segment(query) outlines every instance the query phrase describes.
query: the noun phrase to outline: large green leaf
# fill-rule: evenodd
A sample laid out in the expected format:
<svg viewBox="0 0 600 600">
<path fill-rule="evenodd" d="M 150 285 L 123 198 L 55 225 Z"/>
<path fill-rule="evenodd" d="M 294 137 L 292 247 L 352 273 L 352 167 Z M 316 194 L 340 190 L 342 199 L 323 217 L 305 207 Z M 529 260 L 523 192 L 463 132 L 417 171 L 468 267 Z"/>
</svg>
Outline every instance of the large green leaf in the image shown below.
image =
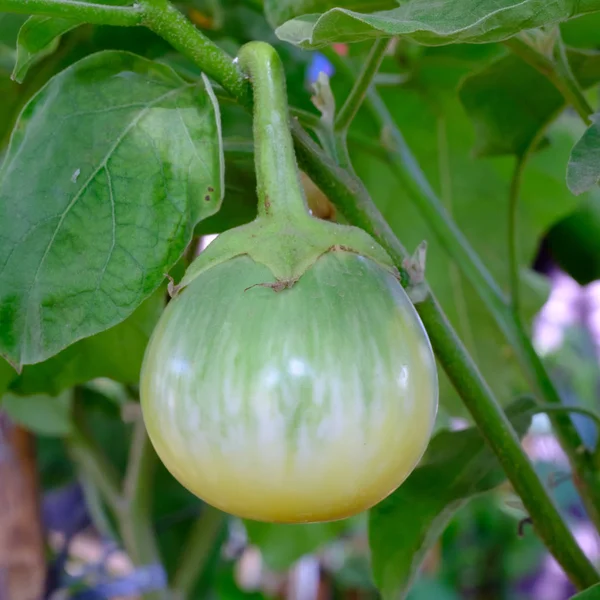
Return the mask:
<svg viewBox="0 0 600 600">
<path fill-rule="evenodd" d="M 264 9 L 267 19 L 272 26 L 276 27 L 295 17 L 307 14 L 318 13 L 322 13 L 330 9 L 337 8 L 342 8 L 360 12 L 372 12 L 378 10 L 384 10 L 395 8 L 399 3 L 395 0 L 265 0 L 264 5 Z"/>
<path fill-rule="evenodd" d="M 547 234 L 546 239 L 548 247 L 555 262 L 582 286 L 600 279 L 600 203 L 598 198 L 590 198 L 575 210 L 575 211 L 554 225 Z"/>
<path fill-rule="evenodd" d="M 477 135 L 474 151 L 480 156 L 489 156 L 507 154 L 522 155 L 545 127 L 566 106 L 563 97 L 549 80 L 528 64 L 515 55 L 508 55 L 493 62 L 480 71 L 466 77 L 462 84 L 460 92 L 461 99 L 475 127 Z M 571 50 L 567 54 L 574 74 L 585 89 L 600 81 L 600 53 Z"/>
<path fill-rule="evenodd" d="M 125 384 L 134 384 L 138 382 L 142 362 L 146 346 L 155 325 L 164 307 L 166 291 L 161 287 L 126 319 L 121 323 L 107 330 L 73 344 L 55 356 L 41 363 L 24 367 L 22 373 L 10 386 L 12 391 L 24 395 L 43 393 L 55 395 L 68 388 L 101 377 L 106 377 Z"/>
<path fill-rule="evenodd" d="M 573 193 L 578 195 L 591 189 L 600 182 L 600 115 L 594 115 L 593 122 L 573 148 L 568 165 L 567 174 L 567 183 L 570 189 Z"/>
<path fill-rule="evenodd" d="M 586 590 L 577 594 L 570 599 L 572 600 L 596 600 L 600 599 L 600 584 L 597 584 Z"/>
<path fill-rule="evenodd" d="M 8 388 L 10 384 L 17 376 L 17 374 L 13 368 L 7 362 L 0 358 L 0 399 L 4 391 Z"/>
<path fill-rule="evenodd" d="M 24 80 L 29 68 L 56 50 L 59 44 L 61 35 L 77 27 L 80 23 L 74 20 L 35 15 L 29 18 L 20 29 L 17 41 L 17 57 L 12 76 L 14 80 L 20 83 Z"/>
<path fill-rule="evenodd" d="M 57 75 L 29 102 L 18 121 L 0 176 L 0 313 L 3 325 L 0 335 L 0 351 L 16 366 L 41 362 L 76 341 L 114 326 L 125 318 L 156 289 L 189 243 L 195 224 L 219 209 L 222 187 L 222 158 L 218 109 L 206 80 L 193 84 L 185 83 L 168 67 L 125 52 L 108 51 L 89 56 Z"/>
<path fill-rule="evenodd" d="M 343 8 L 334 8 L 321 14 L 304 14 L 281 25 L 276 31 L 280 39 L 305 47 L 318 47 L 337 42 L 355 42 L 371 38 L 401 35 L 418 42 L 432 45 L 462 42 L 474 43 L 499 41 L 507 38 L 525 29 L 530 29 L 564 21 L 573 17 L 600 10 L 600 0 L 567 0 L 560 2 L 549 2 L 545 0 L 462 0 L 458 2 L 440 2 L 436 0 L 410 0 L 395 9 L 383 11 L 376 11 L 365 14 Z"/>
<path fill-rule="evenodd" d="M 68 392 L 55 397 L 43 395 L 34 395 L 22 397 L 8 393 L 3 396 L 0 403 L 0 407 L 9 415 L 12 420 L 33 432 L 38 434 L 54 436 L 64 436 L 69 434 L 71 430 L 71 405 L 72 395 Z"/>
<path fill-rule="evenodd" d="M 506 478 L 502 469 L 477 428 L 456 432 L 442 431 L 434 437 L 421 464 L 396 491 L 370 511 L 369 534 L 372 567 L 374 579 L 384 599 L 397 600 L 405 598 L 427 552 L 437 540 L 453 515 L 475 495 L 491 490 Z M 519 435 L 523 435 L 529 427 L 534 401 L 527 399 L 518 401 L 506 410 Z"/>
<path fill-rule="evenodd" d="M 473 66 L 452 58 L 447 49 L 430 49 L 424 56 L 410 84 L 380 90 L 393 117 L 442 203 L 503 290 L 508 289 L 508 213 L 510 181 L 515 163 L 513 157 L 477 158 L 471 153 L 475 132 L 458 98 L 456 89 L 461 79 Z M 394 170 L 364 144 L 358 143 L 351 146 L 354 165 L 390 225 L 407 248 L 414 249 L 423 239 L 428 241 L 426 276 L 446 313 L 500 401 L 505 402 L 528 389 L 518 365 L 517 358 L 480 298 L 409 197 L 404 185 L 394 174 Z M 570 149 L 581 128 L 576 119 L 564 118 L 549 131 L 550 143 L 531 158 L 524 175 L 518 219 L 518 241 L 522 280 L 521 308 L 524 321 L 529 324 L 543 303 L 547 289 L 544 280 L 527 269 L 534 259 L 541 237 L 552 225 L 575 209 L 578 200 L 566 189 L 564 171 Z M 441 402 L 452 414 L 465 412 L 453 388 L 441 377 Z M 388 133 L 374 131 L 371 135 L 375 139 Z"/>
<path fill-rule="evenodd" d="M 325 544 L 341 534 L 349 525 L 350 521 L 346 520 L 325 523 L 303 524 L 294 525 L 265 523 L 248 520 L 244 522 L 251 543 L 259 547 L 266 563 L 272 569 L 282 571 L 287 569 L 302 556 L 316 551 Z"/>
</svg>

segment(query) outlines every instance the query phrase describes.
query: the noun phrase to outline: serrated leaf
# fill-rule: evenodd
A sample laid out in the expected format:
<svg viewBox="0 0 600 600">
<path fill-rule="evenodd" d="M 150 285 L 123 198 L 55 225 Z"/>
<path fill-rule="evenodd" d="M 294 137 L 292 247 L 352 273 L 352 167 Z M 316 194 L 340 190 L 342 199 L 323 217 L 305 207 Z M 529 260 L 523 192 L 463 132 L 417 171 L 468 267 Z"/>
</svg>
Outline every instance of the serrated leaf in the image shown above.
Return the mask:
<svg viewBox="0 0 600 600">
<path fill-rule="evenodd" d="M 306 14 L 282 24 L 275 32 L 280 39 L 307 48 L 315 48 L 338 42 L 355 42 L 376 37 L 402 36 L 424 44 L 436 45 L 462 42 L 475 43 L 501 41 L 523 30 L 561 22 L 574 17 L 600 10 L 600 0 L 569 0 L 561 2 L 549 2 L 545 0 L 462 0 L 458 2 L 440 2 L 436 0 L 410 0 L 397 8 L 365 14 L 343 8 L 334 8 L 321 14 Z"/>
<path fill-rule="evenodd" d="M 533 142 L 541 131 L 565 106 L 564 98 L 549 80 L 520 58 L 512 54 L 501 58 L 487 65 L 484 69 L 465 78 L 460 89 L 461 100 L 473 122 L 476 132 L 475 153 L 479 156 L 492 156 L 506 154 L 521 155 Z M 600 81 L 600 53 L 579 51 L 570 49 L 568 53 L 569 62 L 575 76 L 583 87 L 587 88 Z"/>
<path fill-rule="evenodd" d="M 600 114 L 597 114 L 592 117 L 593 122 L 573 148 L 568 165 L 567 172 L 567 183 L 571 191 L 577 195 L 581 194 L 591 189 L 600 182 Z"/>
<path fill-rule="evenodd" d="M 121 323 L 105 331 L 77 342 L 50 359 L 38 364 L 26 366 L 19 377 L 13 381 L 10 387 L 13 392 L 23 395 L 43 393 L 55 395 L 68 388 L 100 377 L 104 377 L 126 384 L 136 384 L 139 380 L 140 371 L 146 346 L 155 325 L 164 307 L 166 290 L 162 287 L 138 307 L 135 312 Z"/>
<path fill-rule="evenodd" d="M 600 600 L 600 584 L 597 584 L 588 589 L 581 592 L 572 597 L 571 600 Z"/>
<path fill-rule="evenodd" d="M 15 81 L 22 83 L 30 67 L 37 63 L 57 49 L 60 41 L 60 36 L 80 25 L 80 21 L 36 15 L 30 17 L 23 25 L 19 31 L 17 42 L 17 57 L 12 76 Z"/>
<path fill-rule="evenodd" d="M 477 427 L 457 432 L 442 431 L 434 437 L 421 464 L 396 491 L 370 511 L 369 528 L 369 539 L 374 580 L 384 599 L 397 600 L 405 598 L 427 552 L 437 540 L 453 515 L 473 497 L 496 487 L 505 479 L 504 472 Z M 521 437 L 529 427 L 534 403 L 532 399 L 522 399 L 507 409 L 507 414 Z"/>
<path fill-rule="evenodd" d="M 126 52 L 108 51 L 89 56 L 54 77 L 26 106 L 15 129 L 0 176 L 0 313 L 3 325 L 0 335 L 0 351 L 16 366 L 43 361 L 78 340 L 107 329 L 124 320 L 159 286 L 165 274 L 183 253 L 198 221 L 218 211 L 222 194 L 222 158 L 218 110 L 207 80 L 186 84 L 170 68 Z"/>
<path fill-rule="evenodd" d="M 34 395 L 22 397 L 9 393 L 3 396 L 0 405 L 12 420 L 33 432 L 39 434 L 53 436 L 64 436 L 70 433 L 72 424 L 71 415 L 72 394 L 68 392 L 55 397 L 43 395 Z"/>
<path fill-rule="evenodd" d="M 348 526 L 350 521 L 346 520 L 324 523 L 302 524 L 295 525 L 267 523 L 245 520 L 244 524 L 248 534 L 249 541 L 260 549 L 266 564 L 272 569 L 278 571 L 285 571 L 304 555 L 314 552 L 333 539 L 340 535 Z"/>
</svg>

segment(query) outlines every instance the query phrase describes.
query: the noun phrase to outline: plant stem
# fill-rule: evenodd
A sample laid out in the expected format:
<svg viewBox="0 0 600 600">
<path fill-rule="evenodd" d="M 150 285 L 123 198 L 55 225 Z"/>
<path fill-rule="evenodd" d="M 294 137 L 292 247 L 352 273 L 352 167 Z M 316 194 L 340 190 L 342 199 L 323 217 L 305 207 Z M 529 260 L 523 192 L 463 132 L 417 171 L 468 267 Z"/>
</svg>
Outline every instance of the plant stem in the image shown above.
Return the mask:
<svg viewBox="0 0 600 600">
<path fill-rule="evenodd" d="M 0 0 L 0 12 L 43 15 L 67 18 L 87 23 L 120 26 L 133 26 L 142 24 L 143 13 L 139 5 L 127 6 L 116 6 L 90 3 L 79 1 L 57 0 Z"/>
<path fill-rule="evenodd" d="M 518 223 L 518 203 L 521 183 L 525 165 L 526 164 L 527 154 L 517 157 L 510 185 L 508 215 L 508 257 L 511 305 L 514 313 L 519 315 L 520 305 L 520 274 L 517 231 Z"/>
<path fill-rule="evenodd" d="M 530 514 L 537 533 L 575 584 L 582 590 L 598 582 L 598 573 L 581 550 L 561 516 L 557 508 L 522 449 L 519 441 L 506 416 L 478 371 L 476 366 L 433 298 L 429 296 L 425 301 L 416 305 L 422 320 L 428 324 L 427 331 L 437 356 L 454 386 L 462 391 L 462 398 L 477 425 L 507 474 L 518 472 L 518 477 L 510 477 L 510 481 Z"/>
<path fill-rule="evenodd" d="M 539 405 L 534 410 L 535 413 L 542 413 L 565 412 L 580 414 L 586 416 L 595 422 L 599 433 L 600 433 L 600 415 L 594 411 L 583 407 L 566 405 L 561 406 L 549 405 Z"/>
<path fill-rule="evenodd" d="M 421 317 L 428 331 L 433 333 L 438 358 L 457 386 L 457 390 L 467 405 L 473 407 L 478 416 L 476 420 L 501 461 L 515 489 L 534 494 L 526 500 L 536 527 L 561 565 L 578 586 L 587 587 L 598 580 L 596 572 L 577 546 L 543 486 L 533 480 L 536 476 L 517 442 L 517 447 L 500 409 L 432 296 L 427 302 L 420 304 Z M 343 212 L 350 222 L 368 231 L 387 249 L 400 269 L 406 254 L 400 243 L 369 197 L 361 183 L 337 166 L 323 154 L 297 122 L 292 123 L 299 161 L 313 180 Z M 249 107 L 251 103 L 249 86 L 227 54 L 206 38 L 167 2 L 160 0 L 160 4 L 144 4 L 145 22 L 154 31 L 160 35 L 217 81 L 243 106 Z M 471 272 L 488 283 L 486 287 L 495 307 L 497 289 L 494 280 L 487 282 L 485 269 L 478 271 L 480 261 L 468 246 L 461 244 L 462 236 L 454 224 L 449 223 L 450 235 L 445 237 L 457 254 L 468 257 Z M 418 168 L 407 178 L 417 189 L 430 186 Z M 430 210 L 442 221 L 445 216 L 434 203 Z M 507 460 L 503 443 L 509 443 L 512 460 Z M 500 419 L 496 425 L 490 424 L 489 419 Z M 503 301 L 502 314 L 507 306 Z"/>
<path fill-rule="evenodd" d="M 80 396 L 81 390 L 77 387 L 74 391 L 75 400 L 73 407 L 73 429 L 67 441 L 68 450 L 74 461 L 99 490 L 113 513 L 117 513 L 120 508 L 121 501 L 119 477 L 117 470 L 108 460 L 92 436 L 86 423 Z"/>
<path fill-rule="evenodd" d="M 373 116 L 386 133 L 391 144 L 389 159 L 408 194 L 442 245 L 474 287 L 508 341 L 515 350 L 525 374 L 531 385 L 546 402 L 561 405 L 562 401 L 544 366 L 523 326 L 519 314 L 512 309 L 511 305 L 488 270 L 445 209 L 430 185 L 383 102 L 375 91 L 371 90 L 367 102 Z M 579 490 L 590 518 L 600 531 L 600 480 L 591 454 L 587 450 L 569 415 L 552 415 L 552 420 L 558 440 L 568 457 L 573 469 L 578 475 Z"/>
<path fill-rule="evenodd" d="M 205 504 L 202 508 L 202 512 L 189 533 L 185 546 L 182 552 L 178 568 L 174 575 L 172 587 L 184 598 L 188 598 L 193 591 L 194 585 L 201 577 L 215 549 L 221 539 L 221 533 L 226 523 L 226 515 L 212 506 Z"/>
<path fill-rule="evenodd" d="M 223 50 L 205 36 L 167 0 L 142 1 L 145 25 L 198 65 L 206 75 L 214 79 L 244 107 L 250 107 L 252 103 L 251 89 L 248 80 L 242 75 L 233 59 Z M 9 0 L 15 2 L 19 0 Z"/>
<path fill-rule="evenodd" d="M 273 218 L 284 215 L 308 216 L 308 209 L 299 176 L 291 134 L 288 126 L 289 116 L 284 70 L 280 58 L 272 46 L 263 42 L 251 42 L 242 47 L 238 56 L 241 69 L 250 75 L 254 93 L 253 130 L 255 149 L 255 167 L 257 179 L 258 207 L 258 214 L 264 218 Z"/>
<path fill-rule="evenodd" d="M 557 61 L 552 61 L 518 36 L 514 36 L 503 43 L 514 53 L 537 70 L 551 82 L 563 96 L 567 102 L 574 108 L 586 125 L 591 125 L 590 115 L 594 112 L 582 92 L 570 69 L 564 45 L 560 39 L 558 43 Z"/>
<path fill-rule="evenodd" d="M 586 587 L 598 581 L 598 575 L 575 541 L 547 491 L 539 479 L 504 413 L 433 296 L 430 292 L 425 301 L 415 305 L 425 326 L 437 357 L 503 467 L 515 489 L 519 493 L 531 516 L 537 531 L 557 560 L 578 586 Z M 384 246 L 399 268 L 408 254 L 371 200 L 360 182 L 338 167 L 318 149 L 310 137 L 296 122 L 293 127 L 297 143 L 298 158 L 302 166 L 330 199 L 334 202 L 350 223 L 366 230 Z"/>
<path fill-rule="evenodd" d="M 357 77 L 350 93 L 338 114 L 335 121 L 335 128 L 337 132 L 346 132 L 363 102 L 368 90 L 372 83 L 373 79 L 377 73 L 385 55 L 389 42 L 388 38 L 379 38 L 373 44 L 361 71 Z"/>
<path fill-rule="evenodd" d="M 123 486 L 123 492 L 119 512 L 120 528 L 126 550 L 135 564 L 144 565 L 161 564 L 153 527 L 151 515 L 152 483 L 157 457 L 147 435 L 142 418 L 138 417 L 134 424 L 127 468 Z"/>
</svg>

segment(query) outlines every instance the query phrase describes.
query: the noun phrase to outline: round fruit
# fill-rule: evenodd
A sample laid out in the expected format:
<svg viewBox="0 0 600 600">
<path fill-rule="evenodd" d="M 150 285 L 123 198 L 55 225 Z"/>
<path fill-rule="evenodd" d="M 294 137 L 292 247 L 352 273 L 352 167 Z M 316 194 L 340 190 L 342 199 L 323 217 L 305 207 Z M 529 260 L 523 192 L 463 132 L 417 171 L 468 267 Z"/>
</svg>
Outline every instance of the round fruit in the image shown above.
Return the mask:
<svg viewBox="0 0 600 600">
<path fill-rule="evenodd" d="M 413 469 L 427 446 L 436 414 L 438 389 L 435 362 L 426 334 L 406 292 L 390 272 L 369 259 L 346 251 L 332 251 L 319 258 L 291 288 L 282 290 L 263 285 L 274 280 L 269 269 L 244 255 L 210 268 L 190 283 L 167 307 L 151 339 L 143 366 L 141 388 L 142 408 L 149 435 L 162 461 L 183 485 L 210 504 L 240 517 L 273 522 L 313 522 L 345 518 L 371 507 L 397 488 Z"/>
</svg>

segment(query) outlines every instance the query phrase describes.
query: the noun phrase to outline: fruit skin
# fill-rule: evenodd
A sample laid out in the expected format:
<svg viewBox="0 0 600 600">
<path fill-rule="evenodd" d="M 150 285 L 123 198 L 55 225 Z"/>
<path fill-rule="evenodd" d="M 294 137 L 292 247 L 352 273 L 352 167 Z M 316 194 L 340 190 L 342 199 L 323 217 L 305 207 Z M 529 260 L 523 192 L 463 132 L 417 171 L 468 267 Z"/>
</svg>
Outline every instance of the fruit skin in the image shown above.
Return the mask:
<svg viewBox="0 0 600 600">
<path fill-rule="evenodd" d="M 371 507 L 393 491 L 412 471 L 428 444 L 437 410 L 438 383 L 434 357 L 425 331 L 405 291 L 390 272 L 370 260 L 353 253 L 333 250 L 320 258 L 292 287 L 279 292 L 260 284 L 274 281 L 269 269 L 244 255 L 205 271 L 169 303 L 149 343 L 142 371 L 141 402 L 149 437 L 164 464 L 183 485 L 210 504 L 240 517 L 273 522 L 297 523 L 342 519 Z"/>
</svg>

